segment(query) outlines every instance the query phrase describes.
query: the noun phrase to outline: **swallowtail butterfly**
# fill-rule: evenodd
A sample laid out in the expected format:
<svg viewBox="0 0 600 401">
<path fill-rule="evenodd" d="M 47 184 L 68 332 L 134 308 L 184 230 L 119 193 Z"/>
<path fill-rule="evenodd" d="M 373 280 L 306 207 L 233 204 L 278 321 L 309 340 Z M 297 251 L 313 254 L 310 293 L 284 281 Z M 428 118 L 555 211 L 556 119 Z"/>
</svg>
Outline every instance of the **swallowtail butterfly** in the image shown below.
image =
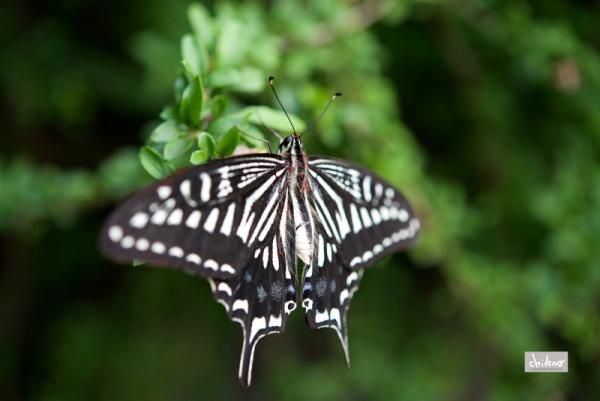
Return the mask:
<svg viewBox="0 0 600 401">
<path fill-rule="evenodd" d="M 100 246 L 105 255 L 120 262 L 145 261 L 155 265 L 174 267 L 196 276 L 207 278 L 217 301 L 223 304 L 230 318 L 243 326 L 243 340 L 238 378 L 244 386 L 250 385 L 255 345 L 267 334 L 283 332 L 289 315 L 300 303 L 310 328 L 332 328 L 337 332 L 348 364 L 347 312 L 364 270 L 389 254 L 407 247 L 417 236 L 420 225 L 406 199 L 388 183 L 371 172 L 348 161 L 325 156 L 306 156 L 300 134 L 295 132 L 282 140 L 277 154 L 249 154 L 212 161 L 166 178 L 136 193 L 115 210 L 107 220 L 100 236 Z M 297 257 L 304 263 L 301 278 L 297 279 Z"/>
</svg>

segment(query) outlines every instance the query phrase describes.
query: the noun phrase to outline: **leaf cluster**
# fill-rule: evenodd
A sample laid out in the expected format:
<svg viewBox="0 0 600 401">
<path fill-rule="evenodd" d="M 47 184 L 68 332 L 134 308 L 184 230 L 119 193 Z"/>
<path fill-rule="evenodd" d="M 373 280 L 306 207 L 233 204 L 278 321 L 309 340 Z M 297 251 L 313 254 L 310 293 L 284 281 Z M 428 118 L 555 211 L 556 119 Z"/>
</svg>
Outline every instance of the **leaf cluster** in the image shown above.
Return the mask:
<svg viewBox="0 0 600 401">
<path fill-rule="evenodd" d="M 200 3 L 189 7 L 188 18 L 192 31 L 181 38 L 181 71 L 174 84 L 174 104 L 166 107 L 160 114 L 161 122 L 151 133 L 148 144 L 140 150 L 140 162 L 147 172 L 155 178 L 161 178 L 171 174 L 177 167 L 200 164 L 212 159 L 229 156 L 238 148 L 253 148 L 260 152 L 270 147 L 270 140 L 265 138 L 264 132 L 268 129 L 291 134 L 291 127 L 283 112 L 266 106 L 252 106 L 236 100 L 235 96 L 247 96 L 262 92 L 265 88 L 267 73 L 270 63 L 265 63 L 254 45 L 258 42 L 273 43 L 273 39 L 265 32 L 248 32 L 244 28 L 249 22 L 243 15 L 237 14 L 230 8 L 222 9 L 218 16 L 212 16 Z M 302 129 L 305 123 L 296 116 L 291 115 L 295 128 Z"/>
</svg>

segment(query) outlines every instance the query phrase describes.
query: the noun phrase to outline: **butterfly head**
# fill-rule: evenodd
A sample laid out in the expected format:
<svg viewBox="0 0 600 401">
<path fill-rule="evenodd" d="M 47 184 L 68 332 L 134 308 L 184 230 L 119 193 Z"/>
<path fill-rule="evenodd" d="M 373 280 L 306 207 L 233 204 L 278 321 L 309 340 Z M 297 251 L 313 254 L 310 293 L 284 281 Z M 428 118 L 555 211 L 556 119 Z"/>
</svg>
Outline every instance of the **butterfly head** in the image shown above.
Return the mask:
<svg viewBox="0 0 600 401">
<path fill-rule="evenodd" d="M 297 134 L 293 134 L 286 137 L 282 140 L 278 147 L 279 153 L 284 154 L 292 152 L 292 153 L 296 153 L 302 150 L 302 143 L 300 138 Z"/>
</svg>

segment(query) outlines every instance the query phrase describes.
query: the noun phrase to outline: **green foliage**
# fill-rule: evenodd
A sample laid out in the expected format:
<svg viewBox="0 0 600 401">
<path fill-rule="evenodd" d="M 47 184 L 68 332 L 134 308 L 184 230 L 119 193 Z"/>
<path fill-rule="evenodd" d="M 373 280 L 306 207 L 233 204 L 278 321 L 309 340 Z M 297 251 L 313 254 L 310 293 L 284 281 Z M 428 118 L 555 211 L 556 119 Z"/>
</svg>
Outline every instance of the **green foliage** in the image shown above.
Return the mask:
<svg viewBox="0 0 600 401">
<path fill-rule="evenodd" d="M 215 2 L 207 5 L 152 1 L 105 11 L 103 26 L 76 36 L 70 15 L 89 22 L 87 11 L 61 1 L 65 13 L 43 18 L 9 5 L 0 15 L 0 30 L 8 40 L 0 51 L 2 99 L 9 109 L 2 138 L 0 228 L 7 239 L 2 305 L 9 323 L 0 335 L 0 387 L 7 388 L 7 399 L 78 400 L 84 394 L 93 399 L 263 399 L 300 400 L 373 399 L 489 400 L 596 399 L 600 393 L 597 362 L 600 355 L 600 247 L 600 64 L 595 38 L 600 34 L 597 6 L 562 1 L 458 2 L 421 0 L 349 2 L 337 0 L 258 2 Z M 411 251 L 391 257 L 367 272 L 348 317 L 352 367 L 345 371 L 334 332 L 305 330 L 301 313 L 293 314 L 284 336 L 270 336 L 257 348 L 253 388 L 244 391 L 234 383 L 240 336 L 202 282 L 168 271 L 112 266 L 99 258 L 95 246 L 98 227 L 111 204 L 150 179 L 164 177 L 181 168 L 240 152 L 265 150 L 270 128 L 288 134 L 292 130 L 267 87 L 267 76 L 277 75 L 276 85 L 298 131 L 317 116 L 333 91 L 343 92 L 316 129 L 304 137 L 308 153 L 339 156 L 361 163 L 391 181 L 407 195 L 424 224 L 421 239 Z M 567 350 L 571 354 L 569 375 L 523 374 L 523 352 L 527 350 Z M 21 14 L 36 19 L 30 34 L 16 28 Z M 106 36 L 117 11 L 129 27 L 118 26 Z M 141 145 L 140 152 L 122 146 L 126 143 Z M 106 54 L 108 39 L 116 51 Z"/>
<path fill-rule="evenodd" d="M 269 43 L 274 42 L 275 38 L 267 32 L 248 32 L 244 27 L 249 21 L 245 12 L 239 13 L 228 7 L 224 7 L 219 15 L 212 17 L 208 11 L 197 3 L 189 8 L 188 17 L 193 33 L 184 35 L 181 41 L 181 71 L 175 82 L 175 104 L 166 108 L 161 115 L 162 122 L 151 133 L 148 144 L 140 154 L 142 164 L 149 174 L 158 179 L 169 174 L 177 167 L 200 164 L 217 157 L 225 157 L 231 155 L 242 141 L 247 146 L 264 150 L 267 141 L 262 132 L 268 128 L 287 133 L 292 133 L 291 125 L 282 111 L 266 106 L 245 106 L 233 97 L 229 109 L 227 99 L 241 93 L 249 95 L 264 91 L 267 73 L 264 63 L 249 64 L 246 55 L 252 52 L 255 41 Z M 291 114 L 294 126 L 299 132 L 305 127 L 305 122 Z"/>
</svg>

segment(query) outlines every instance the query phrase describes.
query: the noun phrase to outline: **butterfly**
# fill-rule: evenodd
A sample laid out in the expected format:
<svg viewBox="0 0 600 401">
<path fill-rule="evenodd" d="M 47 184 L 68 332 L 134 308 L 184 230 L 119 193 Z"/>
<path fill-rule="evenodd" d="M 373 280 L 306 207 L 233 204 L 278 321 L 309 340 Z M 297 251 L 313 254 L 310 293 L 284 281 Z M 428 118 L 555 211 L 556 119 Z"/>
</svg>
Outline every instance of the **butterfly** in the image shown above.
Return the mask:
<svg viewBox="0 0 600 401">
<path fill-rule="evenodd" d="M 295 132 L 282 140 L 276 154 L 261 153 L 235 156 L 206 163 L 166 178 L 134 194 L 109 216 L 100 234 L 100 248 L 105 255 L 119 262 L 144 261 L 158 266 L 173 267 L 207 279 L 216 300 L 224 306 L 230 318 L 243 326 L 243 340 L 238 376 L 243 386 L 251 384 L 254 350 L 260 339 L 269 334 L 283 332 L 289 315 L 300 304 L 310 328 L 333 328 L 340 339 L 347 366 L 349 362 L 347 324 L 347 314 L 353 295 L 358 288 L 364 270 L 387 255 L 405 248 L 416 239 L 421 224 L 404 196 L 382 178 L 351 162 L 327 156 L 306 156 L 300 134 Z M 297 278 L 297 258 L 303 263 L 301 278 Z"/>
</svg>

